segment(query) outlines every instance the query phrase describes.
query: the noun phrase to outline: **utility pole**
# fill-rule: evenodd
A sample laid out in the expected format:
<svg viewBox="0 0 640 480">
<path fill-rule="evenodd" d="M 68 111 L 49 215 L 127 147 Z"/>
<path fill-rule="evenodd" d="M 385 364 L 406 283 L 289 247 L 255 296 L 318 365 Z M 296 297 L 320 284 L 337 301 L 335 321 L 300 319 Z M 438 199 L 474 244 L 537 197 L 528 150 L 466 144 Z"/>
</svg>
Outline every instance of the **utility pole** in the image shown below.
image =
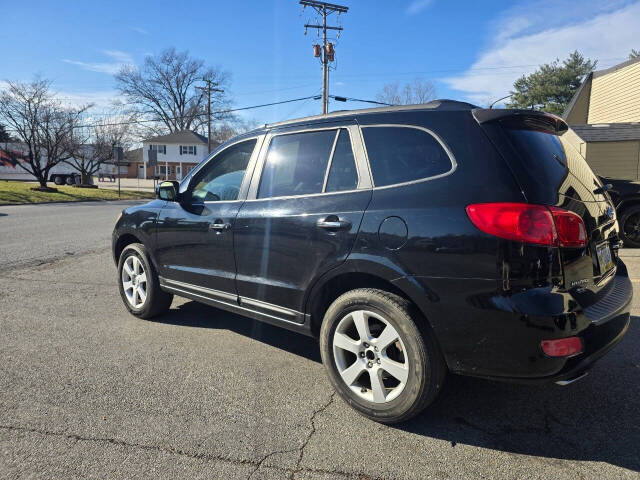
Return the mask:
<svg viewBox="0 0 640 480">
<path fill-rule="evenodd" d="M 208 135 L 208 153 L 210 153 L 212 149 L 211 148 L 211 92 L 224 92 L 223 89 L 216 88 L 212 88 L 212 83 L 218 84 L 209 79 L 203 78 L 202 80 L 207 83 L 207 87 L 194 87 L 197 89 L 202 90 L 206 90 L 208 99 L 207 103 L 207 107 Z"/>
<path fill-rule="evenodd" d="M 321 53 L 314 49 L 314 55 L 321 57 L 322 69 L 322 113 L 327 115 L 329 102 L 329 62 L 334 60 L 334 51 L 332 43 L 327 43 L 327 30 L 336 30 L 338 33 L 344 29 L 339 26 L 327 26 L 327 16 L 332 13 L 337 12 L 339 14 L 348 12 L 348 7 L 340 5 L 314 0 L 300 0 L 299 3 L 305 7 L 309 6 L 315 9 L 322 17 L 322 24 L 305 24 L 305 35 L 308 28 L 313 28 L 318 30 L 322 30 L 322 40 L 323 38 Z"/>
</svg>

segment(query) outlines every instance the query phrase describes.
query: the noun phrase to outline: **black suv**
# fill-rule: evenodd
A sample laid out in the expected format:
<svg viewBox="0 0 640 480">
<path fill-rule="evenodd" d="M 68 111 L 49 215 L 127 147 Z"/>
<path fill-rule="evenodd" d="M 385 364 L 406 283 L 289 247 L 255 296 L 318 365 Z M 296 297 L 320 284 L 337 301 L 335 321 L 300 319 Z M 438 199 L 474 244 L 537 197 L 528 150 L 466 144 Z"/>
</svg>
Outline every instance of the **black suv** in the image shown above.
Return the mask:
<svg viewBox="0 0 640 480">
<path fill-rule="evenodd" d="M 121 297 L 131 313 L 145 319 L 166 312 L 174 294 L 319 338 L 322 358 L 333 386 L 352 407 L 373 420 L 391 423 L 411 418 L 436 397 L 448 372 L 512 381 L 569 383 L 584 375 L 591 364 L 621 340 L 629 325 L 632 289 L 625 265 L 618 257 L 619 238 L 615 213 L 605 189 L 582 158 L 561 136 L 568 126 L 558 117 L 535 111 L 479 109 L 470 104 L 442 100 L 423 105 L 339 112 L 266 126 L 224 143 L 182 181 L 162 183 L 156 201 L 126 209 L 118 220 L 112 238 Z"/>
</svg>

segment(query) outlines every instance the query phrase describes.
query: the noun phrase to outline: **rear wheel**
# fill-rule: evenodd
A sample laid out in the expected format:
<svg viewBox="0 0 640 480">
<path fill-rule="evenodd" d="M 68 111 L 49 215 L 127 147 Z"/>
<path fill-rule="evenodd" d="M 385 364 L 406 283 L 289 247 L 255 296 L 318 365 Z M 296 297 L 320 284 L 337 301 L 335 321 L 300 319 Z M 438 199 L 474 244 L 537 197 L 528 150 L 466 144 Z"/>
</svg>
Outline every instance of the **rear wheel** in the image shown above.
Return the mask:
<svg viewBox="0 0 640 480">
<path fill-rule="evenodd" d="M 72 176 L 68 176 L 67 178 L 66 176 L 65 183 L 68 185 L 73 185 L 74 183 L 74 177 Z"/>
<path fill-rule="evenodd" d="M 132 314 L 141 318 L 148 319 L 166 312 L 169 308 L 173 299 L 173 295 L 161 290 L 158 277 L 149 259 L 144 244 L 134 243 L 125 247 L 120 256 L 118 267 L 119 290 L 124 304 Z"/>
<path fill-rule="evenodd" d="M 620 235 L 626 247 L 640 248 L 640 205 L 636 205 L 624 210 L 620 218 Z"/>
<path fill-rule="evenodd" d="M 346 402 L 366 417 L 384 423 L 394 423 L 406 420 L 417 414 L 435 399 L 441 388 L 446 374 L 446 365 L 433 334 L 413 305 L 402 297 L 378 289 L 357 289 L 344 294 L 334 301 L 325 314 L 320 335 L 321 354 L 331 382 Z"/>
</svg>

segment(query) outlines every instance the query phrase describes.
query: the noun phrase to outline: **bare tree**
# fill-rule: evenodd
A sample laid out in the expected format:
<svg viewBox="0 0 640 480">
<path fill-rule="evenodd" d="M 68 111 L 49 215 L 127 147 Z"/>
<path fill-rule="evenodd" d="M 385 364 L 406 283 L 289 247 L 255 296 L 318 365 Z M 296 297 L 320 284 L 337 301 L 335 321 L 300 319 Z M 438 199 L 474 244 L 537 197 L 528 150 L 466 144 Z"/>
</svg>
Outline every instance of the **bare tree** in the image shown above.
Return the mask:
<svg viewBox="0 0 640 480">
<path fill-rule="evenodd" d="M 215 143 L 220 144 L 238 135 L 257 128 L 258 124 L 255 120 L 249 119 L 243 119 L 237 116 L 233 116 L 228 121 L 220 122 L 212 126 L 212 141 Z"/>
<path fill-rule="evenodd" d="M 24 157 L 27 162 L 16 162 L 19 166 L 37 179 L 41 188 L 47 188 L 47 180 L 51 169 L 63 161 L 69 158 L 68 141 L 73 125 L 76 121 L 89 106 L 82 107 L 76 110 L 71 110 L 63 107 L 55 98 L 50 89 L 50 82 L 43 79 L 37 79 L 30 83 L 8 82 L 7 88 L 0 93 L 0 116 L 8 127 L 15 132 L 16 139 L 25 145 Z"/>
<path fill-rule="evenodd" d="M 187 51 L 178 52 L 173 48 L 162 51 L 159 56 L 147 56 L 141 69 L 130 65 L 123 67 L 116 75 L 117 88 L 130 104 L 134 105 L 138 112 L 158 122 L 155 129 L 156 134 L 165 131 L 174 132 L 184 130 L 194 130 L 207 121 L 206 115 L 208 98 L 204 91 L 194 88 L 203 85 L 203 81 L 210 80 L 218 88 L 224 88 L 228 82 L 228 74 L 218 69 L 206 66 L 202 60 L 190 57 Z M 223 92 L 212 91 L 211 102 L 213 111 L 226 108 L 229 104 L 228 95 Z M 212 119 L 217 120 L 224 119 L 224 115 L 213 115 Z"/>
<path fill-rule="evenodd" d="M 401 86 L 398 82 L 386 84 L 376 96 L 376 100 L 386 103 L 397 105 L 419 104 L 426 103 L 435 98 L 436 94 L 435 87 L 431 81 L 418 78 Z"/>
<path fill-rule="evenodd" d="M 127 149 L 134 143 L 133 136 L 133 129 L 136 119 L 136 115 L 131 113 L 127 114 L 119 111 L 114 111 L 114 113 L 97 122 L 93 123 L 90 114 L 78 120 L 85 124 L 74 125 L 73 132 L 70 136 L 67 148 L 71 155 L 65 162 L 80 172 L 82 185 L 89 185 L 93 183 L 93 177 L 105 163 L 109 163 L 113 158 L 113 149 L 117 146 Z"/>
</svg>

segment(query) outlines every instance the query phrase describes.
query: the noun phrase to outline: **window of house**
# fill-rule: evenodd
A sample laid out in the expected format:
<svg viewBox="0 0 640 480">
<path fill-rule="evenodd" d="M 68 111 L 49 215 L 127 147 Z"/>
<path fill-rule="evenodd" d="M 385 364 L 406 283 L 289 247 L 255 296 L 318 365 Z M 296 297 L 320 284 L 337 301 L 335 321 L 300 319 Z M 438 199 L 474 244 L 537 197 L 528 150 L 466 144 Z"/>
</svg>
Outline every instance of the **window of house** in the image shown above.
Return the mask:
<svg viewBox="0 0 640 480">
<path fill-rule="evenodd" d="M 432 177 L 449 172 L 453 167 L 453 163 L 444 148 L 434 136 L 422 129 L 406 127 L 364 127 L 362 130 L 368 155 L 375 186 L 384 186 Z"/>
<path fill-rule="evenodd" d="M 180 155 L 196 155 L 196 146 L 182 146 L 182 145 L 179 147 L 180 151 Z"/>
<path fill-rule="evenodd" d="M 356 166 L 349 134 L 346 129 L 341 129 L 337 141 L 331 161 L 324 191 L 329 192 L 351 190 L 356 189 L 358 184 L 358 176 Z"/>
<path fill-rule="evenodd" d="M 156 151 L 160 154 L 166 154 L 166 145 L 149 145 L 149 150 Z"/>
<path fill-rule="evenodd" d="M 325 175 L 331 152 L 336 136 L 336 130 L 325 130 L 276 136 L 271 140 L 262 173 L 257 198 L 263 198 L 310 194 L 322 192 Z"/>
<path fill-rule="evenodd" d="M 211 159 L 197 174 L 193 182 L 194 186 L 191 194 L 192 198 L 202 201 L 228 201 L 237 199 L 246 169 L 257 141 L 253 139 L 236 144 L 224 150 Z"/>
</svg>

